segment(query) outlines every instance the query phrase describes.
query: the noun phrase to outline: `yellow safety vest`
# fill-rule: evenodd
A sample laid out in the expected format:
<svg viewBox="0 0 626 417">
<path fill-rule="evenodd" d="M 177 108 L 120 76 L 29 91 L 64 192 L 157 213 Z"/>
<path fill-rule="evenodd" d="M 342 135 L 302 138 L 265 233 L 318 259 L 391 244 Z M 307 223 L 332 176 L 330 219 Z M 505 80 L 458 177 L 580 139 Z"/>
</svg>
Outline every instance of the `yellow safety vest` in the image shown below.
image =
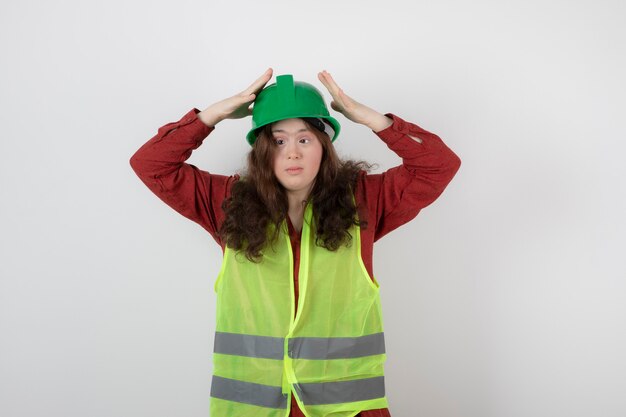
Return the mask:
<svg viewBox="0 0 626 417">
<path fill-rule="evenodd" d="M 285 417 L 289 415 L 292 394 L 306 417 L 353 417 L 360 411 L 388 407 L 384 386 L 384 363 L 386 359 L 381 308 L 378 283 L 371 279 L 362 261 L 359 226 L 354 226 L 350 231 L 353 240 L 348 247 L 344 246 L 333 252 L 316 245 L 311 206 L 307 205 L 304 215 L 299 272 L 299 296 L 297 314 L 294 319 L 295 304 L 293 272 L 294 262 L 286 222 L 282 224 L 279 240 L 265 249 L 261 263 L 249 262 L 242 253 L 226 248 L 220 273 L 215 284 L 217 296 L 216 326 L 210 408 L 210 417 Z"/>
</svg>

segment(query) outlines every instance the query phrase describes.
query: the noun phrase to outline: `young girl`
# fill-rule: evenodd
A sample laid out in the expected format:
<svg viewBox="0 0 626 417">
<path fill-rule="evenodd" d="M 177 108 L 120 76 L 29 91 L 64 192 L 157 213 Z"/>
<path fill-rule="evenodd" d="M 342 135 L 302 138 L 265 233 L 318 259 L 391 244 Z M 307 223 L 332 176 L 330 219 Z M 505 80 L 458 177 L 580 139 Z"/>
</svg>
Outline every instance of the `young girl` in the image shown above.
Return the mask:
<svg viewBox="0 0 626 417">
<path fill-rule="evenodd" d="M 351 121 L 367 126 L 403 160 L 401 165 L 374 176 L 366 173 L 367 163 L 339 160 L 332 143 L 339 135 L 340 125 L 329 113 L 321 93 L 312 84 L 294 81 L 291 75 L 278 76 L 275 83 L 265 87 L 273 75 L 270 68 L 242 93 L 212 104 L 203 111 L 193 108 L 180 121 L 164 125 L 130 160 L 133 169 L 150 190 L 178 212 L 204 227 L 224 249 L 224 259 L 214 287 L 217 295 L 216 322 L 210 409 L 212 417 L 326 417 L 375 417 L 390 416 L 384 388 L 384 336 L 378 284 L 372 272 L 373 243 L 379 238 L 415 217 L 421 209 L 436 200 L 460 167 L 460 159 L 435 135 L 390 113 L 383 115 L 346 95 L 326 70 L 317 76 L 332 97 L 331 107 Z M 222 120 L 251 116 L 253 125 L 246 137 L 251 146 L 246 173 L 230 176 L 211 174 L 184 162 Z"/>
</svg>

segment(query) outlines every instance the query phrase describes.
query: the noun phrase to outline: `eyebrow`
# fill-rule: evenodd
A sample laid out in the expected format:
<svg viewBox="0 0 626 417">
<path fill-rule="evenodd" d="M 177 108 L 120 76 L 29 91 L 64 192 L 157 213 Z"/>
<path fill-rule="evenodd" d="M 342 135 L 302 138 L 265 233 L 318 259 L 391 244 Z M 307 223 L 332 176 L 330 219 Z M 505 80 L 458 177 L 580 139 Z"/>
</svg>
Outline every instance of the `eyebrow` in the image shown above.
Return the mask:
<svg viewBox="0 0 626 417">
<path fill-rule="evenodd" d="M 287 131 L 280 129 L 274 129 L 273 128 L 272 133 L 279 132 L 287 133 Z M 306 128 L 302 128 L 304 129 L 301 129 L 294 133 L 297 133 L 309 131 L 310 130 Z"/>
</svg>

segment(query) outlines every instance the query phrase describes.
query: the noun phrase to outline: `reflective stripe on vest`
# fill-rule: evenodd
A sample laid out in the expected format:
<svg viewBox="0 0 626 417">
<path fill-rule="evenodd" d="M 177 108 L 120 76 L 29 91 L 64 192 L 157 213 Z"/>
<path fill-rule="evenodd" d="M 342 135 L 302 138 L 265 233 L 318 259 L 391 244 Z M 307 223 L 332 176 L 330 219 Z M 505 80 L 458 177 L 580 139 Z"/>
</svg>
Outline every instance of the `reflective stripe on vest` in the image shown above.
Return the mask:
<svg viewBox="0 0 626 417">
<path fill-rule="evenodd" d="M 321 383 L 301 383 L 293 385 L 305 405 L 331 404 L 361 401 L 385 396 L 384 377 L 375 377 L 357 380 Z M 287 395 L 283 395 L 280 387 L 276 387 L 213 376 L 211 387 L 211 397 L 269 408 L 287 409 Z"/>
<path fill-rule="evenodd" d="M 294 386 L 302 400 L 303 404 L 309 405 L 330 404 L 343 403 L 367 400 L 385 396 L 384 377 L 378 377 L 347 381 L 320 383 L 299 383 Z"/>
<path fill-rule="evenodd" d="M 385 353 L 384 333 L 380 333 L 358 337 L 340 337 L 332 338 L 310 337 L 300 337 L 289 339 L 288 344 L 288 356 L 292 358 L 307 359 L 331 359 L 354 358 Z M 216 332 L 214 343 L 214 353 L 273 359 L 283 359 L 284 353 L 284 338 L 238 334 L 221 332 Z"/>
<path fill-rule="evenodd" d="M 280 387 L 276 387 L 219 377 L 214 375 L 212 379 L 211 390 L 211 397 L 223 399 L 231 401 L 250 404 L 262 407 L 283 409 L 287 409 L 287 395 L 283 395 Z"/>
<path fill-rule="evenodd" d="M 295 306 L 293 270 L 294 262 L 286 223 L 282 223 L 279 239 L 264 250 L 262 262 L 249 262 L 244 255 L 226 247 L 223 264 L 214 288 L 217 294 L 216 313 L 216 328 L 213 359 L 213 378 L 211 388 L 211 415 L 218 417 L 287 417 L 292 394 L 307 417 L 321 417 L 331 414 L 335 417 L 351 417 L 360 411 L 388 407 L 385 395 L 383 366 L 386 358 L 378 282 L 371 279 L 362 261 L 359 226 L 354 226 L 349 230 L 353 241 L 333 252 L 316 245 L 311 205 L 305 207 L 301 242 L 297 315 Z"/>
<path fill-rule="evenodd" d="M 240 334 L 220 332 L 216 332 L 214 342 L 214 353 L 217 353 L 250 357 L 274 359 L 283 360 L 284 352 L 284 338 Z"/>
</svg>

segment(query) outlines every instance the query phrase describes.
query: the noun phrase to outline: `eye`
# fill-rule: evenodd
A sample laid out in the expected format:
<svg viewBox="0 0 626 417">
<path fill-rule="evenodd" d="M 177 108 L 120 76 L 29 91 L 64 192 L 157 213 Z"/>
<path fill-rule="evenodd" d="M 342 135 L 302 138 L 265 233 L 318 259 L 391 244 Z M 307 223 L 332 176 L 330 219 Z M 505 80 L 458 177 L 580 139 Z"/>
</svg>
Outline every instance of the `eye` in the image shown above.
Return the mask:
<svg viewBox="0 0 626 417">
<path fill-rule="evenodd" d="M 278 138 L 273 139 L 275 140 L 275 144 L 278 145 L 283 145 L 284 143 L 284 139 Z"/>
<path fill-rule="evenodd" d="M 299 141 L 301 143 L 305 143 L 305 144 L 310 142 L 310 139 L 307 137 L 302 137 L 304 138 L 300 138 Z"/>
</svg>

